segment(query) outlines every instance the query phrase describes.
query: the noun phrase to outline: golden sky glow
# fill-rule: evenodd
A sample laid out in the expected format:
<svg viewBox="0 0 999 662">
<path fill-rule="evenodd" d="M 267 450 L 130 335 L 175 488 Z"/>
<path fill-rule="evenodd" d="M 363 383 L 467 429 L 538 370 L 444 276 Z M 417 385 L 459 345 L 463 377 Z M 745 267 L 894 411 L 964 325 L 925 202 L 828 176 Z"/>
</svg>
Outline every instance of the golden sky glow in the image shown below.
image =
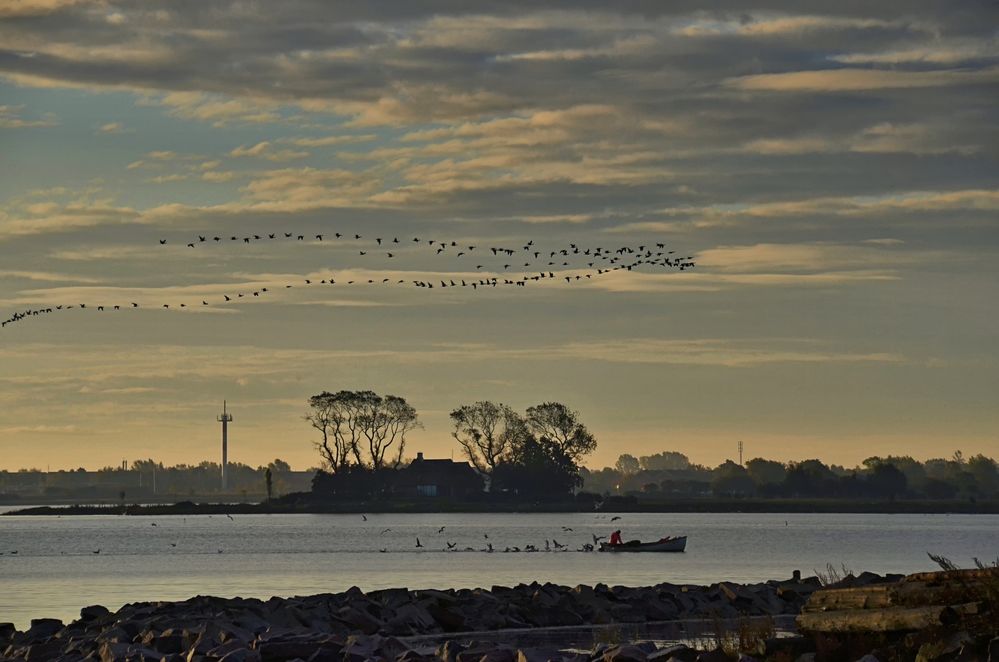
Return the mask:
<svg viewBox="0 0 999 662">
<path fill-rule="evenodd" d="M 366 389 L 407 397 L 425 422 L 409 444 L 433 457 L 457 453 L 446 414 L 463 403 L 489 398 L 520 409 L 552 399 L 578 410 L 600 443 L 590 466 L 610 465 L 619 454 L 678 450 L 711 465 L 733 456 L 740 439 L 752 456 L 855 464 L 873 454 L 999 453 L 998 272 L 999 9 L 986 3 L 883 2 L 868 7 L 829 2 L 776 2 L 703 11 L 697 3 L 475 3 L 151 2 L 25 0 L 0 6 L 0 319 L 27 308 L 91 304 L 7 325 L 0 336 L 0 467 L 96 467 L 149 456 L 171 463 L 217 459 L 216 416 L 225 397 L 234 413 L 229 457 L 257 466 L 279 456 L 301 469 L 317 463 L 304 413 L 308 396 L 323 390 Z M 694 270 L 635 269 L 565 284 L 561 279 L 593 268 L 555 263 L 551 282 L 495 289 L 390 287 L 400 281 L 518 276 L 536 269 L 424 250 L 412 237 L 480 246 L 611 247 L 661 244 L 698 262 Z M 391 260 L 374 237 L 405 239 Z M 335 273 L 337 287 L 304 288 Z"/>
</svg>

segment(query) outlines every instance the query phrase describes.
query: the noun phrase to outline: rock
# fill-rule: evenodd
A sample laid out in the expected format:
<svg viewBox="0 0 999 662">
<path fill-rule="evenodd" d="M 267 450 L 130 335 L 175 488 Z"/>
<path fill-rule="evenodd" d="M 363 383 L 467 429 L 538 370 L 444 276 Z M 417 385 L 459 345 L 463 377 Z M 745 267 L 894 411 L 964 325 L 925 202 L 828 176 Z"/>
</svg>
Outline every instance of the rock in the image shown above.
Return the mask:
<svg viewBox="0 0 999 662">
<path fill-rule="evenodd" d="M 5 622 L 0 623 L 0 644 L 10 641 L 17 632 L 17 631 L 13 623 Z"/>
<path fill-rule="evenodd" d="M 617 645 L 605 651 L 602 658 L 605 662 L 644 662 L 647 658 L 648 652 L 637 646 L 631 645 Z"/>
<path fill-rule="evenodd" d="M 94 605 L 90 606 L 84 607 L 80 610 L 80 620 L 85 621 L 92 621 L 109 615 L 110 611 L 106 607 L 99 605 Z"/>
<path fill-rule="evenodd" d="M 732 662 L 733 658 L 727 654 L 724 650 L 720 648 L 713 649 L 715 650 L 700 653 L 697 658 L 697 662 Z"/>
<path fill-rule="evenodd" d="M 260 662 L 260 657 L 257 651 L 244 648 L 233 650 L 221 657 L 219 662 Z"/>
<path fill-rule="evenodd" d="M 856 662 L 881 662 L 875 655 L 869 653 L 858 659 Z"/>
<path fill-rule="evenodd" d="M 451 610 L 442 604 L 437 603 L 426 606 L 426 609 L 444 632 L 458 632 L 466 630 L 465 622 L 465 618 L 460 612 Z"/>
<path fill-rule="evenodd" d="M 486 652 L 478 658 L 478 662 L 515 662 L 517 656 L 516 655 L 515 651 L 507 648 L 498 648 L 487 652 Z M 462 658 L 459 655 L 459 660 Z"/>
<path fill-rule="evenodd" d="M 768 639 L 763 642 L 763 646 L 762 657 L 768 659 L 772 658 L 795 659 L 806 653 L 814 651 L 814 644 L 811 639 L 801 636 L 794 636 L 792 637 L 777 637 Z"/>
<path fill-rule="evenodd" d="M 999 662 L 999 637 L 995 637 L 989 642 L 987 651 L 988 657 L 988 662 Z"/>
<path fill-rule="evenodd" d="M 65 642 L 55 640 L 46 642 L 32 644 L 28 646 L 23 658 L 29 662 L 48 662 L 61 654 Z"/>
<path fill-rule="evenodd" d="M 698 655 L 697 651 L 683 644 L 675 644 L 658 650 L 648 655 L 647 660 L 652 661 L 654 660 L 664 662 L 672 661 L 681 662 L 696 662 Z"/>
<path fill-rule="evenodd" d="M 816 652 L 807 652 L 809 653 L 804 653 L 795 658 L 795 662 L 816 662 Z"/>
<path fill-rule="evenodd" d="M 299 658 L 306 660 L 310 658 L 316 651 L 319 647 L 316 643 L 312 643 L 304 641 L 277 641 L 275 642 L 267 642 L 259 644 L 256 649 L 259 655 L 261 662 L 275 662 Z"/>
<path fill-rule="evenodd" d="M 213 648 L 207 652 L 206 657 L 222 658 L 233 652 L 249 650 L 249 646 L 248 642 L 231 639 L 231 640 Z"/>
<path fill-rule="evenodd" d="M 63 623 L 60 619 L 44 618 L 30 620 L 30 627 L 25 633 L 25 638 L 30 641 L 44 639 L 52 636 L 58 632 L 63 628 Z"/>
<path fill-rule="evenodd" d="M 365 611 L 351 606 L 344 606 L 336 612 L 337 618 L 352 629 L 367 634 L 373 634 L 378 632 L 382 625 L 381 621 L 377 620 Z"/>
<path fill-rule="evenodd" d="M 327 644 L 323 644 L 308 658 L 308 662 L 341 662 L 344 658 L 341 646 L 332 646 Z"/>
<path fill-rule="evenodd" d="M 408 649 L 396 657 L 396 662 L 428 662 L 436 658 L 432 655 L 428 655 L 413 649 Z"/>
</svg>

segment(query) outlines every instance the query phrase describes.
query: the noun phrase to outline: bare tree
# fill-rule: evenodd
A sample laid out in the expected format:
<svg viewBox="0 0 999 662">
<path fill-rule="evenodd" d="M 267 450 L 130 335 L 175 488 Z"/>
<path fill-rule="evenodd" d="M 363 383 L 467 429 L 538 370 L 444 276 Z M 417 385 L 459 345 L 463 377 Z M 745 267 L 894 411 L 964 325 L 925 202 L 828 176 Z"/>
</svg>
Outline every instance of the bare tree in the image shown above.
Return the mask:
<svg viewBox="0 0 999 662">
<path fill-rule="evenodd" d="M 342 405 L 342 392 L 335 394 L 326 391 L 311 397 L 309 401 L 310 411 L 304 418 L 323 435 L 321 441 L 314 443 L 320 454 L 325 468 L 332 473 L 336 473 L 350 464 L 350 456 L 356 444 L 352 429 L 345 417 Z"/>
<path fill-rule="evenodd" d="M 333 473 L 353 464 L 379 469 L 386 466 L 386 455 L 394 449 L 390 466 L 397 467 L 404 451 L 406 434 L 420 425 L 415 409 L 401 397 L 390 395 L 383 397 L 371 391 L 340 391 L 336 393 L 324 392 L 310 399 L 311 412 L 305 418 L 323 435 L 322 440 L 316 444 L 325 465 Z"/>
<path fill-rule="evenodd" d="M 360 431 L 367 442 L 369 465 L 376 470 L 389 466 L 397 469 L 402 460 L 407 433 L 420 426 L 416 411 L 404 398 L 392 395 L 369 397 L 366 392 L 359 404 L 362 410 Z M 390 465 L 386 465 L 385 457 L 394 445 L 394 455 L 391 456 Z"/>
<path fill-rule="evenodd" d="M 563 404 L 555 402 L 547 402 L 527 409 L 526 423 L 531 432 L 540 439 L 546 439 L 554 443 L 576 463 L 581 457 L 594 451 L 597 445 L 596 439 L 580 421 L 578 412 L 572 410 Z"/>
<path fill-rule="evenodd" d="M 466 456 L 475 468 L 482 473 L 491 473 L 502 459 L 514 453 L 530 434 L 522 418 L 507 405 L 485 401 L 480 401 L 470 405 L 464 405 L 451 412 L 450 416 L 455 427 L 452 434 L 461 446 Z"/>
</svg>

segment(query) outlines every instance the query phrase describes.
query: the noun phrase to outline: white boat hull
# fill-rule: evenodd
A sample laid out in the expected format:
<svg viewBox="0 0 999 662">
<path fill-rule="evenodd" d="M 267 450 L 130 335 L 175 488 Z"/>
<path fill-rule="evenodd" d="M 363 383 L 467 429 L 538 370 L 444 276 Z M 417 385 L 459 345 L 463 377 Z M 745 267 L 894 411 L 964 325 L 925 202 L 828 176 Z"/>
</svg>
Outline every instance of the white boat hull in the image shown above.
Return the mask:
<svg viewBox="0 0 999 662">
<path fill-rule="evenodd" d="M 611 545 L 605 542 L 600 544 L 599 551 L 604 552 L 620 553 L 627 552 L 684 552 L 687 538 L 684 536 L 648 543 L 642 543 L 634 541 L 617 545 Z"/>
</svg>

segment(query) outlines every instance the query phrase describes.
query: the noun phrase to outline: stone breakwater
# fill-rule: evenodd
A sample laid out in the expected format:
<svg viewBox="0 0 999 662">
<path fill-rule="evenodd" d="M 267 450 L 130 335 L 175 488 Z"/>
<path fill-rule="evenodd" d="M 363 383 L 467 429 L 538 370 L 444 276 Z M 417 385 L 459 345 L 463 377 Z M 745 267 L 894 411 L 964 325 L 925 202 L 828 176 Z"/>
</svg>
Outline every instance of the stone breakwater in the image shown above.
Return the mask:
<svg viewBox="0 0 999 662">
<path fill-rule="evenodd" d="M 364 592 L 355 587 L 341 593 L 264 600 L 199 596 L 182 602 L 129 603 L 114 613 L 99 605 L 83 608 L 79 619 L 67 625 L 56 619 L 35 619 L 24 633 L 7 624 L 0 624 L 0 660 L 78 662 L 82 660 L 184 662 L 265 662 L 283 660 L 438 660 L 446 662 L 565 659 L 581 660 L 696 659 L 698 654 L 657 648 L 654 644 L 602 646 L 585 653 L 517 648 L 510 644 L 523 636 L 504 638 L 501 631 L 520 632 L 571 626 L 648 623 L 686 619 L 722 619 L 795 615 L 820 584 L 815 577 L 747 585 L 724 583 L 702 586 L 665 584 L 643 587 L 531 584 L 485 589 L 411 590 L 402 588 Z M 461 633 L 479 633 L 493 631 L 492 643 L 472 642 Z M 865 573 L 860 579 L 868 583 L 892 580 Z"/>
</svg>

